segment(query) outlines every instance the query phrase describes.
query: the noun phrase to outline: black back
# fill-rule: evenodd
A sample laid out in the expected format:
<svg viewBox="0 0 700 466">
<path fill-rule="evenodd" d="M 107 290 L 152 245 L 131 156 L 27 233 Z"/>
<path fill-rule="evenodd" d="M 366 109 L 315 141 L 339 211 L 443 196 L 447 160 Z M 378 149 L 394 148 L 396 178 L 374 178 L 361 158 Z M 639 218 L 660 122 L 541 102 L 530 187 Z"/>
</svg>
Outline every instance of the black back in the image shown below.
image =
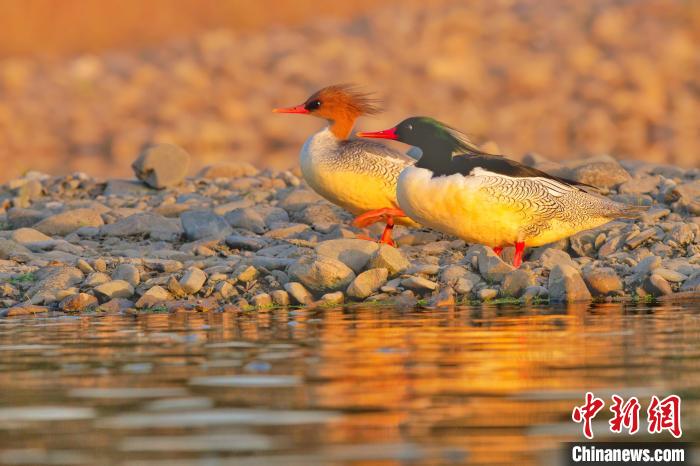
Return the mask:
<svg viewBox="0 0 700 466">
<path fill-rule="evenodd" d="M 586 184 L 555 176 L 501 156 L 487 153 L 481 150 L 462 133 L 429 117 L 413 117 L 402 121 L 395 130 L 399 141 L 419 147 L 424 154 L 414 166 L 427 169 L 433 172 L 433 177 L 461 174 L 468 177 L 475 168 L 479 168 L 502 175 L 516 178 L 539 177 L 554 180 L 561 183 L 576 187 L 593 187 Z"/>
</svg>

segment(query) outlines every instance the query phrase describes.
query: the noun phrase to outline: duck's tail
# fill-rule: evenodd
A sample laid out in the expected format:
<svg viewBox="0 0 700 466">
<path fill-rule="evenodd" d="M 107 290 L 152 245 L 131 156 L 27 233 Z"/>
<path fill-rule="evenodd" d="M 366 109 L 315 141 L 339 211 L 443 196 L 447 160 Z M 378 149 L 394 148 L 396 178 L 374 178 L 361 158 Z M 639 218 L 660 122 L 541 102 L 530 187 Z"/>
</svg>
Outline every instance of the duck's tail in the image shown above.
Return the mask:
<svg viewBox="0 0 700 466">
<path fill-rule="evenodd" d="M 626 205 L 622 204 L 619 214 L 619 218 L 633 219 L 637 219 L 641 217 L 645 213 L 649 210 L 650 206 L 640 206 Z"/>
</svg>

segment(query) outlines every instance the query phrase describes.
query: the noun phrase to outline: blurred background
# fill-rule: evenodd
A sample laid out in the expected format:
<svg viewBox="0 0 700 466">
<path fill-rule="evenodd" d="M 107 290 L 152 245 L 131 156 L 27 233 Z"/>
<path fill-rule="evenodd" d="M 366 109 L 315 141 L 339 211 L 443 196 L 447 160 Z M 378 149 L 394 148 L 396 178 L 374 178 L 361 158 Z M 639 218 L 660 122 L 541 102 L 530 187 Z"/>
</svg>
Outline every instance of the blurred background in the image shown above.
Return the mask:
<svg viewBox="0 0 700 466">
<path fill-rule="evenodd" d="M 145 142 L 173 142 L 189 150 L 197 164 L 191 170 L 219 160 L 248 160 L 262 167 L 288 168 L 295 165 L 300 144 L 323 123 L 308 117 L 270 114 L 272 107 L 299 104 L 314 90 L 331 83 L 352 82 L 376 93 L 384 102 L 386 113 L 360 122 L 361 128 L 380 129 L 414 114 L 431 115 L 465 131 L 478 143 L 493 142 L 501 152 L 517 158 L 530 151 L 556 160 L 610 152 L 615 157 L 691 166 L 700 164 L 700 0 L 533 0 L 329 1 L 142 0 L 0 0 L 0 182 L 32 169 L 58 174 L 79 170 L 100 177 L 130 176 L 129 166 Z"/>
</svg>

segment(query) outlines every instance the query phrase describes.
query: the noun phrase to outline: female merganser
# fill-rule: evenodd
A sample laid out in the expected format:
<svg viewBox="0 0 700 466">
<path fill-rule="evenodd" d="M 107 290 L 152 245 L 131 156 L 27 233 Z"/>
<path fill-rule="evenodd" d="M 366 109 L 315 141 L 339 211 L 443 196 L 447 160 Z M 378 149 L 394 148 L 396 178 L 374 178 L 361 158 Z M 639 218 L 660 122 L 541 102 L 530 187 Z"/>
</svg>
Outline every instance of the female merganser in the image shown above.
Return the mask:
<svg viewBox="0 0 700 466">
<path fill-rule="evenodd" d="M 360 137 L 393 139 L 420 148 L 424 153 L 415 166 L 407 167 L 400 175 L 397 186 L 397 196 L 400 208 L 413 219 L 421 224 L 461 238 L 468 242 L 484 244 L 499 252 L 504 246 L 515 245 L 516 250 L 513 265 L 520 266 L 525 245 L 538 246 L 560 240 L 581 231 L 602 225 L 616 218 L 637 216 L 643 209 L 618 203 L 585 191 L 592 186 L 557 177 L 500 156 L 484 153 L 459 131 L 428 117 L 412 117 L 385 131 L 357 133 Z"/>
<path fill-rule="evenodd" d="M 415 227 L 419 226 L 401 211 L 396 200 L 396 182 L 401 171 L 413 162 L 404 155 L 381 144 L 358 139 L 348 139 L 357 118 L 363 115 L 373 115 L 380 111 L 373 99 L 347 85 L 335 85 L 324 88 L 310 96 L 304 103 L 295 107 L 273 109 L 277 113 L 288 113 L 307 114 L 328 120 L 329 125 L 307 139 L 300 152 L 301 168 L 305 180 L 316 192 L 331 202 L 344 208 L 357 216 L 352 224 L 361 227 L 382 220 L 387 224 L 379 242 L 394 245 L 391 236 L 394 222 Z"/>
</svg>

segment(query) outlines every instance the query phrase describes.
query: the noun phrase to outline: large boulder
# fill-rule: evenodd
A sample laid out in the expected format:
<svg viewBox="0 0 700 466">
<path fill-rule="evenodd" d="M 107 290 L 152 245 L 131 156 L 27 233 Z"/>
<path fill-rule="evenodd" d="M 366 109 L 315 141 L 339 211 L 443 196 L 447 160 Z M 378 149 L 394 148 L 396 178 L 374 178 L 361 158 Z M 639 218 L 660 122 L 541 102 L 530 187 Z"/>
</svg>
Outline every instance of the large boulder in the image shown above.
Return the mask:
<svg viewBox="0 0 700 466">
<path fill-rule="evenodd" d="M 548 285 L 550 301 L 555 302 L 569 302 L 590 301 L 592 297 L 578 270 L 570 265 L 564 264 L 557 264 L 552 269 L 550 273 Z"/>
<path fill-rule="evenodd" d="M 288 267 L 287 271 L 291 281 L 302 283 L 306 288 L 319 293 L 324 292 L 345 290 L 355 277 L 353 270 L 339 260 L 324 256 L 302 258 Z"/>
<path fill-rule="evenodd" d="M 153 188 L 162 189 L 180 184 L 184 179 L 189 168 L 190 160 L 190 155 L 183 149 L 178 146 L 170 144 L 158 144 L 145 149 L 133 163 L 132 168 L 137 178 Z"/>
<path fill-rule="evenodd" d="M 356 273 L 361 272 L 365 267 L 374 254 L 379 248 L 379 244 L 370 241 L 359 239 L 336 239 L 321 242 L 316 247 L 316 251 L 318 255 L 335 259 L 340 261 L 349 267 Z"/>
<path fill-rule="evenodd" d="M 32 227 L 36 230 L 50 236 L 65 236 L 77 230 L 82 227 L 101 227 L 104 223 L 102 217 L 96 210 L 84 208 L 80 208 L 63 212 L 47 217 Z"/>
</svg>

